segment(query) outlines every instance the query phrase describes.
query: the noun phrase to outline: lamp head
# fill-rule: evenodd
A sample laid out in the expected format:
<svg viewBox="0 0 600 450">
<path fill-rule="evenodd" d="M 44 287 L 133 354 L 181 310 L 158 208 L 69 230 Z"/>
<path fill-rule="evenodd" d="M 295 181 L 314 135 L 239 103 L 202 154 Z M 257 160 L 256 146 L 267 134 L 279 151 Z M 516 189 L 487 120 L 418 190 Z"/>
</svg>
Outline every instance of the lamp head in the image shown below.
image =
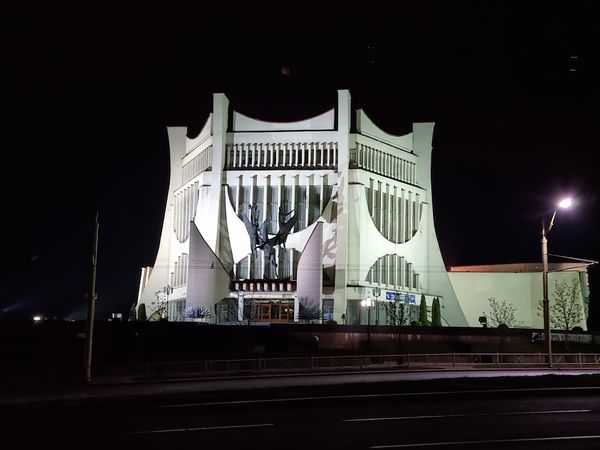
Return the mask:
<svg viewBox="0 0 600 450">
<path fill-rule="evenodd" d="M 570 198 L 565 198 L 558 203 L 558 207 L 564 209 L 568 208 L 570 207 L 572 203 L 572 199 Z"/>
</svg>

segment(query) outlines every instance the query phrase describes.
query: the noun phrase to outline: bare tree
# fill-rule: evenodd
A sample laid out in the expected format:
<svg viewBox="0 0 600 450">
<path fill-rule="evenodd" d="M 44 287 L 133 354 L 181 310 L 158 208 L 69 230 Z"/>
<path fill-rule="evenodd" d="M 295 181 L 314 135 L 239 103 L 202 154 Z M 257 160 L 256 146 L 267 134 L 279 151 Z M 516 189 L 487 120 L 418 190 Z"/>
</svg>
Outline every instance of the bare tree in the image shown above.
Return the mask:
<svg viewBox="0 0 600 450">
<path fill-rule="evenodd" d="M 550 318 L 550 322 L 554 328 L 562 330 L 569 331 L 574 327 L 579 325 L 583 320 L 583 308 L 579 301 L 580 293 L 579 283 L 577 279 L 574 279 L 570 282 L 564 281 L 556 281 L 554 294 L 549 306 Z M 543 302 L 541 299 L 538 305 L 538 316 L 543 316 Z"/>
<path fill-rule="evenodd" d="M 156 300 L 151 303 L 151 307 L 153 312 L 150 315 L 148 320 L 153 321 L 162 319 L 166 317 L 167 299 L 166 294 L 162 291 L 157 291 L 154 293 Z"/>
<path fill-rule="evenodd" d="M 506 300 L 497 300 L 494 298 L 489 298 L 488 300 L 491 311 L 487 314 L 483 314 L 489 316 L 492 326 L 497 327 L 504 325 L 510 327 L 515 326 L 519 324 L 515 316 L 516 308 L 512 303 L 506 302 Z"/>
</svg>

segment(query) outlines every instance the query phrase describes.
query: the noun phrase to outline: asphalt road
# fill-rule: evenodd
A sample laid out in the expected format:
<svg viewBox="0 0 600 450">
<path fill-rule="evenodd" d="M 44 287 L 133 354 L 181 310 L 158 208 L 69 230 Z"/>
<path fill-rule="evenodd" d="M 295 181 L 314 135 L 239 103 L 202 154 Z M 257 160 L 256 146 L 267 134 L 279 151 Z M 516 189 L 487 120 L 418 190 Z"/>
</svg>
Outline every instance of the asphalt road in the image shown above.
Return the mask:
<svg viewBox="0 0 600 450">
<path fill-rule="evenodd" d="M 398 389 L 398 385 L 381 385 L 381 389 L 364 389 L 360 384 L 343 391 L 317 389 L 311 394 L 304 390 L 301 396 L 293 389 L 273 393 L 258 391 L 251 395 L 238 392 L 229 395 L 187 394 L 122 399 L 108 398 L 85 402 L 69 401 L 56 404 L 48 403 L 5 405 L 1 407 L 4 448 L 26 449 L 30 448 L 85 449 L 93 448 L 166 449 L 389 449 L 397 448 L 436 449 L 600 449 L 600 389 L 596 387 L 563 389 L 527 387 L 492 390 L 480 388 L 440 392 Z"/>
</svg>

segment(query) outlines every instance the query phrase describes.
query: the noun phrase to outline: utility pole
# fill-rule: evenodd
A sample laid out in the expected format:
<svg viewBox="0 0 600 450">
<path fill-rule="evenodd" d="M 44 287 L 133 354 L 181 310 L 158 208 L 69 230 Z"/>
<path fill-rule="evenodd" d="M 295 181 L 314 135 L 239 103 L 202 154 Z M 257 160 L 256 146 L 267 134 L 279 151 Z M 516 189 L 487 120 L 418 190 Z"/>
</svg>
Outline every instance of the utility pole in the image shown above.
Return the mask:
<svg viewBox="0 0 600 450">
<path fill-rule="evenodd" d="M 96 295 L 96 278 L 97 256 L 98 246 L 99 220 L 99 211 L 97 211 L 94 229 L 94 239 L 92 249 L 92 270 L 91 285 L 87 308 L 85 343 L 85 382 L 91 383 L 92 356 L 93 331 Z"/>
<path fill-rule="evenodd" d="M 546 230 L 544 223 L 542 223 L 542 230 L 541 245 L 543 276 L 542 275 L 543 287 L 543 297 L 542 301 L 543 309 L 544 337 L 544 349 L 548 359 L 547 363 L 549 367 L 552 367 L 552 344 L 551 340 L 550 317 L 548 293 L 548 261 L 547 238 L 547 233 L 550 229 Z M 552 221 L 550 226 L 552 228 Z"/>
<path fill-rule="evenodd" d="M 564 199 L 558 204 L 553 213 L 548 228 L 545 225 L 544 220 L 542 220 L 541 245 L 542 267 L 543 272 L 542 276 L 543 286 L 543 297 L 542 302 L 543 310 L 544 332 L 544 349 L 548 359 L 547 363 L 550 368 L 553 364 L 552 359 L 552 343 L 550 323 L 551 320 L 548 293 L 548 274 L 549 270 L 548 263 L 548 242 L 547 237 L 550 231 L 552 230 L 558 210 L 567 208 L 571 206 L 572 200 L 569 198 Z"/>
</svg>

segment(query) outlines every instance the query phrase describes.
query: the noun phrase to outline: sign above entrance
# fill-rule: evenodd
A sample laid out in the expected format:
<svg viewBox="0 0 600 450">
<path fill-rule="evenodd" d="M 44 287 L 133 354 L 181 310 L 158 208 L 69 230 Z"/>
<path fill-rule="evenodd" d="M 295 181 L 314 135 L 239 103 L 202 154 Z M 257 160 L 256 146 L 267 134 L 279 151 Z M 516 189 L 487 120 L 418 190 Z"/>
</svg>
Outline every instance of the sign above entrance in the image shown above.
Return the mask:
<svg viewBox="0 0 600 450">
<path fill-rule="evenodd" d="M 402 293 L 391 291 L 386 291 L 385 294 L 385 301 L 401 301 L 407 303 L 416 303 L 416 295 L 414 294 L 406 293 Z"/>
</svg>

